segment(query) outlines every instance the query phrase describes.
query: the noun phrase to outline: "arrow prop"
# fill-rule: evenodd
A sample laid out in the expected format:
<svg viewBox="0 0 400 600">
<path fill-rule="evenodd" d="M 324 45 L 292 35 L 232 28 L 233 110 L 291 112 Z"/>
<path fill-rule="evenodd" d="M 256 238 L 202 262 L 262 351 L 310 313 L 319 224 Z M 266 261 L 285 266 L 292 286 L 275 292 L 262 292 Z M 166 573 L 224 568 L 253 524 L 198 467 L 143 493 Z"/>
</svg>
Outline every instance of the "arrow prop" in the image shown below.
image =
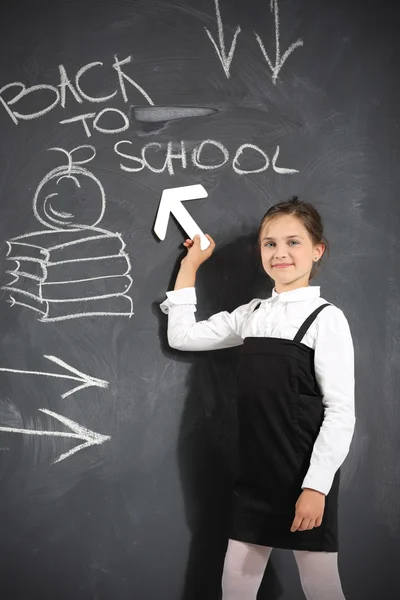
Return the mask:
<svg viewBox="0 0 400 600">
<path fill-rule="evenodd" d="M 183 201 L 204 198 L 208 197 L 208 193 L 201 184 L 187 186 L 165 189 L 162 194 L 154 227 L 154 231 L 160 240 L 165 240 L 170 213 L 172 214 L 190 238 L 193 239 L 195 235 L 200 235 L 201 249 L 205 249 L 211 244 L 182 203 Z"/>
<path fill-rule="evenodd" d="M 30 435 L 73 438 L 85 441 L 84 442 L 67 452 L 63 454 L 52 463 L 60 462 L 70 456 L 82 449 L 95 445 L 100 445 L 112 438 L 109 436 L 100 434 L 92 431 L 65 417 L 49 410 L 45 409 L 38 409 L 42 412 L 51 416 L 67 426 L 72 432 L 33 430 L 15 428 L 4 426 L 0 426 L 0 431 Z"/>
<path fill-rule="evenodd" d="M 87 375 L 72 367 L 57 357 L 49 355 L 44 355 L 44 357 L 62 367 L 74 375 L 47 372 L 29 371 L 16 369 L 4 368 L 0 367 L 0 371 L 27 375 L 31 375 L 51 377 L 74 380 L 79 382 L 80 384 L 62 395 L 61 398 L 65 398 L 80 390 L 88 387 L 95 386 L 102 388 L 107 388 L 109 384 L 107 381 L 95 378 Z"/>
</svg>

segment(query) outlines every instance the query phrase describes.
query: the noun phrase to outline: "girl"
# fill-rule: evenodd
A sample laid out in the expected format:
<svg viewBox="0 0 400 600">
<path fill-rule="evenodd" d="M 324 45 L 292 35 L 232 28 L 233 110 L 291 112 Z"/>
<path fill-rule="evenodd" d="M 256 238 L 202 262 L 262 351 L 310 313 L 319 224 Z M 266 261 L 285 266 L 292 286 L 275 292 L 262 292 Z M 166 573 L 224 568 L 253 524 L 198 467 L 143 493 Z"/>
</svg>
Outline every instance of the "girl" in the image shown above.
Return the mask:
<svg viewBox="0 0 400 600">
<path fill-rule="evenodd" d="M 354 350 L 349 325 L 342 311 L 320 297 L 320 287 L 309 285 L 327 247 L 320 215 L 315 207 L 295 198 L 271 207 L 262 219 L 259 230 L 259 242 L 263 268 L 274 282 L 272 296 L 266 300 L 255 299 L 229 313 L 221 312 L 204 321 L 196 322 L 194 313 L 196 309 L 195 281 L 197 269 L 213 252 L 216 245 L 209 235 L 210 247 L 201 251 L 199 237 L 184 242 L 187 253 L 181 264 L 174 291 L 167 293 L 167 300 L 160 306 L 168 316 L 168 340 L 171 347 L 183 350 L 205 350 L 225 348 L 243 344 L 238 373 L 239 467 L 233 495 L 233 516 L 222 580 L 223 600 L 255 600 L 271 552 L 274 547 L 294 550 L 303 589 L 307 600 L 344 600 L 338 570 L 338 500 L 340 468 L 348 453 L 355 425 L 354 402 Z"/>
</svg>

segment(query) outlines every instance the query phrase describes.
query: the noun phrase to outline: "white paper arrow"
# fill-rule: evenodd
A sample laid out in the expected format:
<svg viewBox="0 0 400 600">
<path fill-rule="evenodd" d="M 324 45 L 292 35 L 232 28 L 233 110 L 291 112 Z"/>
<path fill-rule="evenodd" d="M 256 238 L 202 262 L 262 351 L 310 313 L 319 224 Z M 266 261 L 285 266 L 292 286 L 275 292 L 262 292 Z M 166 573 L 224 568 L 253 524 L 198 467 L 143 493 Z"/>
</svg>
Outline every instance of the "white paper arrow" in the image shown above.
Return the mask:
<svg viewBox="0 0 400 600">
<path fill-rule="evenodd" d="M 193 239 L 195 235 L 200 235 L 200 241 L 201 249 L 206 249 L 210 244 L 207 238 L 186 209 L 182 204 L 183 201 L 204 198 L 208 196 L 207 190 L 200 184 L 186 186 L 166 189 L 165 189 L 162 194 L 154 227 L 154 231 L 160 240 L 165 240 L 170 213 L 172 214 L 190 238 Z"/>
<path fill-rule="evenodd" d="M 72 394 L 80 390 L 88 387 L 95 386 L 103 388 L 107 388 L 109 384 L 107 381 L 95 378 L 87 375 L 72 367 L 57 357 L 49 355 L 44 355 L 44 357 L 64 368 L 72 373 L 75 373 L 75 376 L 71 375 L 47 372 L 30 371 L 0 367 L 0 371 L 28 375 L 35 375 L 75 380 L 81 383 L 61 396 L 63 399 Z"/>
<path fill-rule="evenodd" d="M 0 431 L 30 435 L 73 438 L 81 440 L 84 440 L 84 443 L 79 445 L 67 452 L 63 454 L 52 463 L 56 463 L 61 461 L 82 449 L 95 445 L 100 445 L 112 438 L 109 436 L 96 433 L 61 415 L 46 409 L 38 409 L 42 412 L 51 416 L 67 426 L 75 433 L 55 431 L 32 430 L 15 428 L 4 426 L 0 426 Z"/>
</svg>

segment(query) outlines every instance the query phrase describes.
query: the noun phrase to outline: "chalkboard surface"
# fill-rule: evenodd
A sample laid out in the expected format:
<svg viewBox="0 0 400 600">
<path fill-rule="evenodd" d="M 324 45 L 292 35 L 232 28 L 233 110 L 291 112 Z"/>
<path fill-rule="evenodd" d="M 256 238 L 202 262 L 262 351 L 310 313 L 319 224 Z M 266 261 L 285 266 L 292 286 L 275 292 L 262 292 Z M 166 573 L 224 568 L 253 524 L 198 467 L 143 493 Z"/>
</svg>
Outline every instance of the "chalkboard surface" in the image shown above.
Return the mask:
<svg viewBox="0 0 400 600">
<path fill-rule="evenodd" d="M 198 276 L 199 319 L 270 293 L 270 283 L 260 270 L 255 241 L 256 226 L 269 205 L 295 194 L 319 207 L 331 242 L 331 256 L 315 283 L 322 286 L 322 295 L 343 309 L 352 328 L 356 352 L 357 426 L 350 453 L 342 469 L 339 560 L 345 594 L 353 600 L 393 600 L 399 596 L 399 391 L 400 278 L 398 240 L 400 222 L 398 36 L 399 11 L 395 2 L 327 0 L 209 0 L 12 1 L 1 5 L 0 129 L 0 351 L 0 596 L 6 600 L 190 600 L 219 599 L 236 445 L 235 378 L 238 350 L 194 354 L 171 351 L 166 341 L 166 319 L 158 307 L 173 283 L 182 253 L 183 230 L 209 232 L 217 242 L 216 252 Z M 259 598 L 294 600 L 303 598 L 292 553 L 276 550 L 268 566 Z"/>
</svg>

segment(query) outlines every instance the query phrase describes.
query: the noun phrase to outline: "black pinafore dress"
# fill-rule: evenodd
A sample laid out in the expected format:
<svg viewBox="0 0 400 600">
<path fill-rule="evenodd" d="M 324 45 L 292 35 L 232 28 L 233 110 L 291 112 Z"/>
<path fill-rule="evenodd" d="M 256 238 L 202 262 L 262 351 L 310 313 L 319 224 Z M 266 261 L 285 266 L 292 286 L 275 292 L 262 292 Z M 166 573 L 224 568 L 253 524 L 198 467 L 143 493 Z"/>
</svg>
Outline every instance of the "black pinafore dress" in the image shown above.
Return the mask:
<svg viewBox="0 0 400 600">
<path fill-rule="evenodd" d="M 238 383 L 239 454 L 239 472 L 234 486 L 232 524 L 230 538 L 244 542 L 285 549 L 338 552 L 338 498 L 340 478 L 340 469 L 336 472 L 332 486 L 325 499 L 325 509 L 321 526 L 305 531 L 290 531 L 295 514 L 295 504 L 302 491 L 302 482 L 308 470 L 314 443 L 318 435 L 324 416 L 322 397 L 315 377 L 314 366 L 314 350 L 301 342 L 308 329 L 321 310 L 330 304 L 324 304 L 319 307 L 306 319 L 293 340 L 265 337 L 245 337 L 239 362 Z"/>
</svg>

